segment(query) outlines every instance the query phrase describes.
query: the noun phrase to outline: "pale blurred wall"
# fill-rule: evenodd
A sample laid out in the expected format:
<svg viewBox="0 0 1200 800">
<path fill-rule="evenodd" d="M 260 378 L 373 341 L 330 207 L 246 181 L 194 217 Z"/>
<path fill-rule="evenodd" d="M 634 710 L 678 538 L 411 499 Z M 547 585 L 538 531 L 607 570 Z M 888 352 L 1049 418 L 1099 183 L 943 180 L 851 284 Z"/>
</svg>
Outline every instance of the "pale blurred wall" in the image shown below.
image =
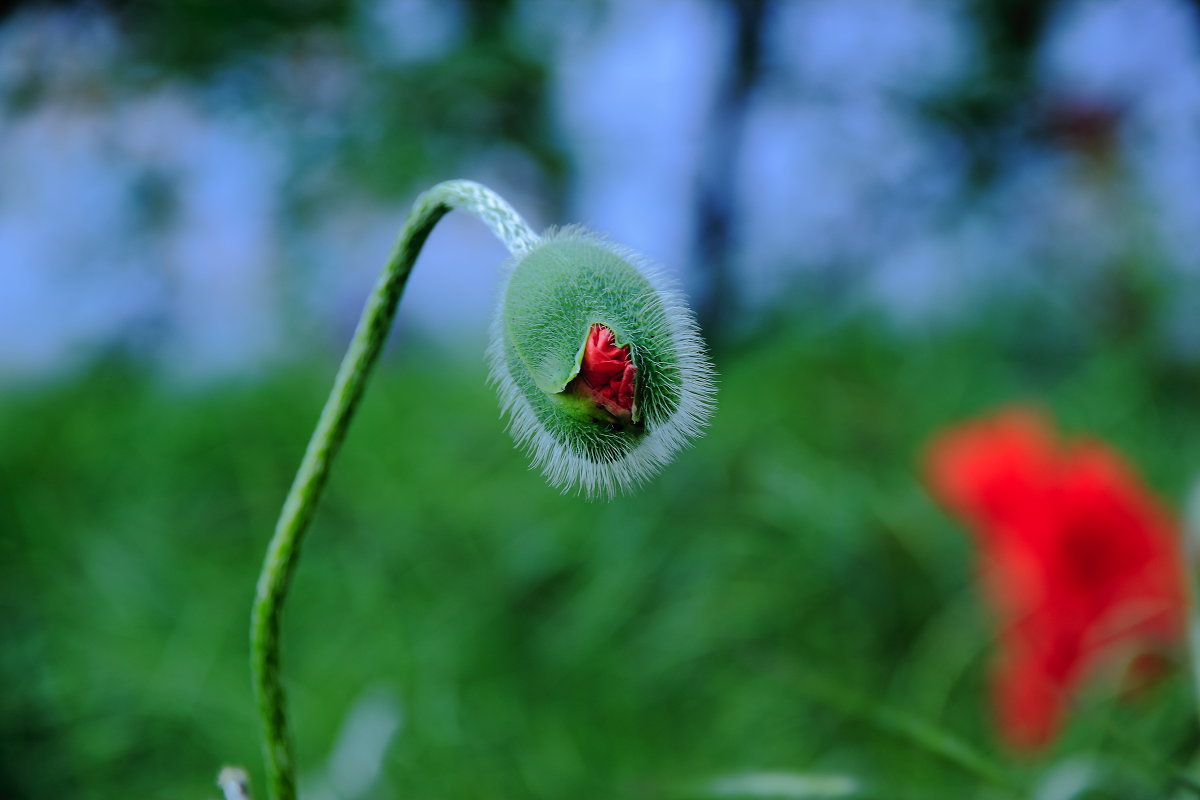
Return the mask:
<svg viewBox="0 0 1200 800">
<path fill-rule="evenodd" d="M 790 298 L 814 276 L 851 287 L 856 297 L 906 321 L 954 320 L 999 291 L 1043 291 L 1046 269 L 1088 275 L 1130 252 L 1159 261 L 1181 282 L 1171 335 L 1176 346 L 1200 352 L 1200 324 L 1188 313 L 1200 296 L 1200 28 L 1194 8 L 1181 0 L 1077 0 L 1056 4 L 1034 55 L 1029 117 L 1049 116 L 1057 106 L 1111 113 L 1112 151 L 1098 154 L 1084 141 L 1030 139 L 1021 129 L 1040 120 L 1016 118 L 994 141 L 997 176 L 981 187 L 971 181 L 967 146 L 954 121 L 927 112 L 940 95 L 979 80 L 980 23 L 959 4 L 901 0 L 823 0 L 765 3 L 759 65 L 738 120 L 720 117 L 736 47 L 732 6 L 708 0 L 617 1 L 595 4 L 522 3 L 511 35 L 548 64 L 548 131 L 569 161 L 564 195 L 530 154 L 503 142 L 456 154 L 452 171 L 418 178 L 473 177 L 494 185 L 538 226 L 582 221 L 677 271 L 689 291 L 702 294 L 707 276 L 696 198 L 712 168 L 714 130 L 734 132 L 728 175 L 730 298 L 744 322 Z M 0 375 L 10 381 L 66 374 L 98 355 L 121 349 L 189 378 L 250 372 L 275 359 L 305 357 L 300 347 L 345 340 L 408 204 L 381 200 L 305 153 L 307 143 L 371 112 L 372 97 L 361 89 L 361 70 L 427 63 L 463 44 L 462 8 L 429 0 L 376 0 L 361 5 L 349 30 L 324 33 L 337 45 L 260 53 L 250 69 L 231 68 L 203 81 L 130 79 L 130 46 L 113 20 L 97 9 L 32 7 L 13 13 L 0 24 Z M 450 217 L 434 234 L 406 297 L 403 325 L 480 351 L 503 250 L 471 219 Z M 299 192 L 316 210 L 302 219 L 291 211 Z"/>
</svg>

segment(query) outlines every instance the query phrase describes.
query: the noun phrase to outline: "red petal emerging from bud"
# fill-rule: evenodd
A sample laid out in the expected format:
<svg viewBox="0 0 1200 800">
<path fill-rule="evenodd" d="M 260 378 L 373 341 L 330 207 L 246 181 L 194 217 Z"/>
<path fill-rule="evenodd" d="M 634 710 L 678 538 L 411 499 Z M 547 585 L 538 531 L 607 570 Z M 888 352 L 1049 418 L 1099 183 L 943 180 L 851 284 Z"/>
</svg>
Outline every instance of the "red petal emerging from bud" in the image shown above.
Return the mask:
<svg viewBox="0 0 1200 800">
<path fill-rule="evenodd" d="M 631 359 L 630 346 L 618 347 L 613 332 L 605 326 L 598 323 L 592 325 L 585 343 L 580 372 L 573 384 L 576 392 L 592 400 L 597 406 L 620 422 L 627 423 L 632 421 L 635 398 L 635 384 L 636 368 Z"/>
</svg>

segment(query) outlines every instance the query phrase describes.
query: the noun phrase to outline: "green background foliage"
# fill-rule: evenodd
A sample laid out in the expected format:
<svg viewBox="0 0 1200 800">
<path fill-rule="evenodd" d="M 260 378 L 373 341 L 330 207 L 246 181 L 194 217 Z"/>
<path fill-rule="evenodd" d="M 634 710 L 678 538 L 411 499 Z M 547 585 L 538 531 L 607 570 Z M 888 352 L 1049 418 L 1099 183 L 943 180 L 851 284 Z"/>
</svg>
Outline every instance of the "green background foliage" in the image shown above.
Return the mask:
<svg viewBox="0 0 1200 800">
<path fill-rule="evenodd" d="M 1120 446 L 1174 500 L 1193 466 L 1180 442 L 1198 434 L 1184 386 L 1196 387 L 1198 375 L 1148 356 L 1137 341 L 1032 360 L 1003 325 L 983 325 L 973 334 L 902 342 L 870 320 L 776 331 L 763 341 L 718 354 L 722 402 L 710 433 L 640 494 L 606 503 L 555 494 L 529 469 L 501 428 L 481 362 L 448 362 L 421 341 L 402 341 L 403 356 L 381 372 L 351 432 L 308 541 L 284 623 L 284 653 L 302 774 L 325 762 L 348 709 L 367 691 L 391 691 L 404 717 L 372 797 L 697 797 L 714 777 L 753 770 L 846 775 L 861 782 L 861 797 L 1003 797 L 1006 783 L 1028 788 L 1064 758 L 1097 759 L 1102 773 L 1088 797 L 1163 797 L 1167 779 L 1153 761 L 1184 755 L 1194 743 L 1192 702 L 1181 670 L 1125 705 L 1103 692 L 1086 694 L 1063 741 L 1042 760 L 1019 762 L 996 747 L 988 721 L 985 689 L 991 627 L 973 586 L 970 543 L 927 498 L 918 475 L 921 444 L 943 424 L 994 406 L 997 398 L 1027 397 L 1057 411 L 1070 431 L 1093 431 Z M 0 651 L 0 794 L 11 797 L 209 796 L 216 765 L 231 760 L 257 769 L 257 731 L 246 668 L 248 611 L 263 546 L 334 367 L 296 369 L 256 384 L 169 391 L 125 366 L 108 364 L 61 388 L 6 395 L 0 407 L 0 593 L 5 646 Z"/>
</svg>

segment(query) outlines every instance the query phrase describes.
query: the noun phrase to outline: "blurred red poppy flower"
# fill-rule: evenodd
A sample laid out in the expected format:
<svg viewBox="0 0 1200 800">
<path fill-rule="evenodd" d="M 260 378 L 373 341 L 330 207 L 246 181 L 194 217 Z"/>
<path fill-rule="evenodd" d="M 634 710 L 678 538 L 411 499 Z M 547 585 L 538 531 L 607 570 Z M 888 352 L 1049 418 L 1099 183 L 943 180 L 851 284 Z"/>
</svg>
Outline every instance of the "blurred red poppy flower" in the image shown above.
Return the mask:
<svg viewBox="0 0 1200 800">
<path fill-rule="evenodd" d="M 1047 420 L 1030 409 L 1012 409 L 944 432 L 931 443 L 927 455 L 927 476 L 934 495 L 973 531 L 979 548 L 982 585 L 1000 623 L 1000 652 L 994 674 L 994 699 L 1001 735 L 1010 745 L 1029 752 L 1047 744 L 1059 729 L 1065 709 L 1079 685 L 1101 669 L 1127 667 L 1141 656 L 1157 653 L 1183 634 L 1185 602 L 1176 524 L 1114 450 L 1095 440 L 1060 441 Z"/>
</svg>

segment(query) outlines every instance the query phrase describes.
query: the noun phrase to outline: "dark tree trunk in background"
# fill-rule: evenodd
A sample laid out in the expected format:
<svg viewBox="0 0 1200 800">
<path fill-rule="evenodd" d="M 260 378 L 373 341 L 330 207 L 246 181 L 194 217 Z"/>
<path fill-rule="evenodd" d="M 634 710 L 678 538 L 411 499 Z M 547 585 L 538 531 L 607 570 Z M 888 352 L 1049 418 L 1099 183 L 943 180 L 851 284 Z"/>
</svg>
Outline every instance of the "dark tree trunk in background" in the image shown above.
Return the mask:
<svg viewBox="0 0 1200 800">
<path fill-rule="evenodd" d="M 703 280 L 697 304 L 699 321 L 709 341 L 718 346 L 739 306 L 736 285 L 732 278 L 732 227 L 736 211 L 733 194 L 738 159 L 744 134 L 746 113 L 750 96 L 761 74 L 763 26 L 771 4 L 769 0 L 727 0 L 726 4 L 733 21 L 733 42 L 728 69 L 715 103 L 699 177 L 697 215 L 698 219 L 697 252 Z"/>
</svg>

